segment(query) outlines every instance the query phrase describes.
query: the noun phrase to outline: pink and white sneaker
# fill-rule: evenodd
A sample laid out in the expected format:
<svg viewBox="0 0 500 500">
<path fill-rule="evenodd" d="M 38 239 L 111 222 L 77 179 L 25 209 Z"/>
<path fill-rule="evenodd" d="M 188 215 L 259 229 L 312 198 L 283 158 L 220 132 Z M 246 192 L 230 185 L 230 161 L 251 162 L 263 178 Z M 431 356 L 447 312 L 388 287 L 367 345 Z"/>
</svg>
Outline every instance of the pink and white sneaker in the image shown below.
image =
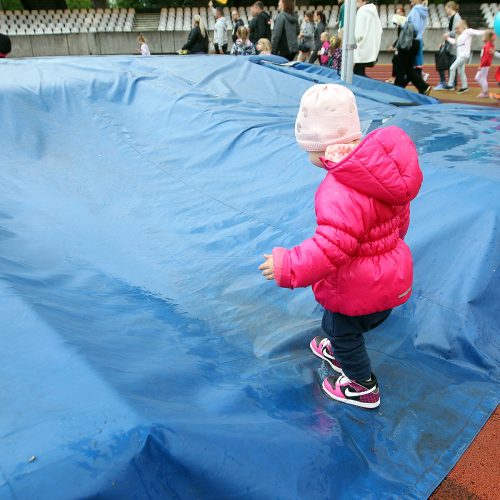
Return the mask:
<svg viewBox="0 0 500 500">
<path fill-rule="evenodd" d="M 322 388 L 328 397 L 340 402 L 364 408 L 371 409 L 377 408 L 380 404 L 380 399 L 379 386 L 376 378 L 372 373 L 372 381 L 368 385 L 365 381 L 363 384 L 350 379 L 343 374 L 339 377 L 331 376 L 327 377 L 322 384 Z"/>
<path fill-rule="evenodd" d="M 318 336 L 311 340 L 310 345 L 313 354 L 327 362 L 333 370 L 341 374 L 343 373 L 340 363 L 336 359 L 334 355 L 330 340 L 320 336 Z"/>
</svg>

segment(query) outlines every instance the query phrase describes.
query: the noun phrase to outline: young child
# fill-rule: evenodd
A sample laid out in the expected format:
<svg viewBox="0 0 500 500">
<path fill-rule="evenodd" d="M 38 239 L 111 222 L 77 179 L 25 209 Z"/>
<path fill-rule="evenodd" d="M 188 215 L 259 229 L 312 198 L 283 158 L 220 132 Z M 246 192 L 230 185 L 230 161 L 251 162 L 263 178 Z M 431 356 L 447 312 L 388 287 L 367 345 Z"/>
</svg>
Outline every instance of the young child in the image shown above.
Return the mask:
<svg viewBox="0 0 500 500">
<path fill-rule="evenodd" d="M 480 66 L 475 76 L 475 79 L 480 86 L 482 91 L 477 97 L 482 98 L 489 98 L 488 89 L 488 75 L 490 67 L 491 67 L 495 50 L 494 42 L 495 36 L 493 30 L 486 30 L 483 39 L 484 43 L 481 54 Z"/>
<path fill-rule="evenodd" d="M 313 353 L 328 363 L 337 374 L 326 378 L 321 386 L 328 397 L 341 402 L 365 408 L 376 408 L 380 403 L 379 385 L 371 367 L 363 335 L 386 320 L 392 309 L 406 302 L 411 295 L 413 274 L 411 253 L 404 240 L 409 225 L 410 201 L 416 197 L 423 180 L 415 146 L 403 130 L 394 126 L 374 130 L 361 141 L 360 123 L 354 96 L 350 90 L 340 85 L 322 84 L 311 87 L 303 94 L 296 122 L 296 136 L 299 146 L 308 152 L 311 163 L 326 170 L 326 175 L 315 195 L 317 226 L 314 236 L 291 249 L 275 248 L 259 268 L 268 280 L 275 280 L 278 286 L 288 288 L 312 286 L 317 301 L 325 308 L 322 325 L 327 337 L 315 337 L 309 345 Z"/>
<path fill-rule="evenodd" d="M 262 39 L 259 39 L 256 45 L 256 49 L 259 54 L 262 55 L 271 55 L 271 51 L 272 49 L 271 44 L 269 40 L 265 38 L 260 38 Z"/>
<path fill-rule="evenodd" d="M 301 62 L 308 60 L 311 51 L 314 46 L 314 33 L 315 27 L 313 22 L 314 12 L 308 12 L 304 14 L 304 18 L 299 36 L 300 43 L 299 46 L 299 52 L 298 61 Z"/>
<path fill-rule="evenodd" d="M 332 37 L 331 41 L 330 52 L 330 56 L 328 64 L 332 69 L 336 70 L 338 74 L 340 74 L 342 63 L 342 41 L 341 30 L 336 37 Z"/>
<path fill-rule="evenodd" d="M 461 89 L 457 92 L 461 94 L 469 91 L 466 73 L 465 66 L 470 57 L 471 51 L 472 37 L 485 35 L 483 30 L 476 30 L 469 28 L 464 20 L 461 20 L 456 26 L 455 30 L 456 32 L 457 38 L 453 38 L 448 34 L 444 35 L 444 39 L 457 47 L 457 56 L 455 61 L 450 68 L 449 75 L 449 81 L 447 85 L 443 87 L 446 90 L 454 90 L 455 88 L 454 84 L 457 71 L 461 82 Z"/>
<path fill-rule="evenodd" d="M 322 32 L 320 38 L 322 45 L 319 53 L 320 65 L 324 66 L 328 65 L 328 63 L 330 56 L 330 46 L 331 46 L 329 33 L 327 32 Z"/>
<path fill-rule="evenodd" d="M 255 47 L 249 39 L 249 33 L 248 28 L 244 26 L 240 26 L 237 31 L 238 38 L 232 47 L 230 54 L 233 55 L 239 55 L 246 56 L 255 55 Z"/>
<path fill-rule="evenodd" d="M 142 56 L 151 56 L 149 47 L 147 43 L 147 39 L 142 35 L 144 34 L 140 34 L 137 38 L 137 44 L 138 42 L 140 52 Z"/>
</svg>

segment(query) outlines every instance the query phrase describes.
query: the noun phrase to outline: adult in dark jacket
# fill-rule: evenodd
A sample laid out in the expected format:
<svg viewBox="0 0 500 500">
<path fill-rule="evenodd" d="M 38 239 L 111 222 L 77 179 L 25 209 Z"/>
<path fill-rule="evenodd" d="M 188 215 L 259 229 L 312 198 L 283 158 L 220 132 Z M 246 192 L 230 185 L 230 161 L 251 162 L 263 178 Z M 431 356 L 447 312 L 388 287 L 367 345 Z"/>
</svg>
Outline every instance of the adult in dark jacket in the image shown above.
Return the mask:
<svg viewBox="0 0 500 500">
<path fill-rule="evenodd" d="M 271 18 L 270 14 L 264 11 L 264 5 L 262 1 L 256 1 L 252 6 L 251 10 L 253 18 L 249 23 L 250 36 L 249 37 L 250 41 L 255 45 L 259 39 L 265 38 L 266 39 L 271 40 Z"/>
<path fill-rule="evenodd" d="M 272 38 L 272 53 L 284 57 L 290 61 L 293 61 L 298 52 L 298 37 L 300 30 L 298 19 L 294 12 L 294 0 L 279 0 L 278 8 L 280 12 L 276 18 Z"/>
<path fill-rule="evenodd" d="M 192 54 L 208 53 L 209 45 L 209 40 L 207 31 L 201 18 L 199 15 L 195 15 L 193 19 L 193 25 L 192 29 L 189 34 L 187 42 L 182 48 L 183 51 L 187 51 Z"/>
<path fill-rule="evenodd" d="M 233 24 L 232 37 L 233 44 L 235 43 L 238 38 L 238 33 L 237 35 L 238 30 L 241 26 L 245 26 L 243 21 L 240 17 L 239 13 L 237 9 L 233 9 L 231 15 Z"/>
<path fill-rule="evenodd" d="M 413 31 L 413 41 L 411 47 L 407 49 L 402 49 L 397 43 L 397 51 L 398 51 L 395 62 L 395 80 L 394 85 L 404 88 L 411 82 L 417 89 L 420 94 L 430 95 L 431 87 L 423 80 L 421 72 L 414 67 L 415 58 L 420 49 L 420 41 L 415 37 L 416 33 Z"/>
<path fill-rule="evenodd" d="M 322 47 L 321 36 L 322 33 L 327 31 L 326 28 L 326 17 L 323 11 L 316 11 L 314 15 L 315 29 L 314 39 L 315 41 L 315 45 L 311 53 L 309 61 L 310 64 L 314 64 L 318 58 L 318 54 Z"/>
<path fill-rule="evenodd" d="M 10 38 L 6 35 L 2 34 L 0 34 L 0 58 L 5 58 L 11 51 L 11 42 Z"/>
</svg>

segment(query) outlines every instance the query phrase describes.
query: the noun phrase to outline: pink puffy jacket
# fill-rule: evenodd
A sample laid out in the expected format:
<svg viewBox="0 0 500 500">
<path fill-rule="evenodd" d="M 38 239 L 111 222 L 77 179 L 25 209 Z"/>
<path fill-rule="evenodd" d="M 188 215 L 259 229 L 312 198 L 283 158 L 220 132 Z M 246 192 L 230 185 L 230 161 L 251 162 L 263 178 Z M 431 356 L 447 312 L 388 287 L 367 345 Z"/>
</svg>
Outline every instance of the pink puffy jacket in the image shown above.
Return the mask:
<svg viewBox="0 0 500 500">
<path fill-rule="evenodd" d="M 315 198 L 316 215 L 318 227 L 314 236 L 293 249 L 275 248 L 273 252 L 275 280 L 279 286 L 289 288 L 312 286 L 316 300 L 328 310 L 351 316 L 365 315 L 395 307 L 407 301 L 411 294 L 413 275 L 412 257 L 410 250 L 403 240 L 409 226 L 410 210 L 410 200 L 416 197 L 423 180 L 415 147 L 408 135 L 398 127 L 391 126 L 373 131 L 345 158 L 338 163 L 323 160 L 328 173 L 318 189 Z"/>
</svg>

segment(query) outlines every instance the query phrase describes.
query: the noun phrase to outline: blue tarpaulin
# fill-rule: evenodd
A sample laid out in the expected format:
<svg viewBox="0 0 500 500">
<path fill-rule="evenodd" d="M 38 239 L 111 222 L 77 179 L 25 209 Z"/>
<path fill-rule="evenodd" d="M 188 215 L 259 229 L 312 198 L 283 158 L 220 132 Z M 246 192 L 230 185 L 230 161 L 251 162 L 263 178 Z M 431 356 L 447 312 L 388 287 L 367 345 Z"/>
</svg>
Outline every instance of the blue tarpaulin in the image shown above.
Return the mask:
<svg viewBox="0 0 500 500">
<path fill-rule="evenodd" d="M 335 81 L 335 75 L 308 66 L 286 67 L 229 57 L 84 57 L 1 61 L 0 76 L 0 498 L 280 498 L 422 498 L 429 494 L 449 471 L 497 405 L 499 369 L 498 319 L 500 298 L 500 113 L 492 108 L 447 105 L 378 83 L 354 82 L 364 133 L 380 126 L 398 125 L 408 132 L 417 145 L 425 178 L 421 192 L 412 205 L 412 222 L 407 239 L 415 259 L 414 295 L 365 339 L 382 389 L 382 405 L 372 412 L 330 401 L 319 390 L 320 364 L 307 348 L 311 337 L 320 333 L 321 310 L 309 289 L 288 291 L 264 281 L 256 267 L 274 246 L 292 246 L 311 234 L 315 228 L 313 195 L 325 172 L 310 165 L 294 139 L 294 122 L 301 95 L 315 80 Z M 414 103 L 414 108 L 395 105 L 393 98 Z"/>
</svg>

